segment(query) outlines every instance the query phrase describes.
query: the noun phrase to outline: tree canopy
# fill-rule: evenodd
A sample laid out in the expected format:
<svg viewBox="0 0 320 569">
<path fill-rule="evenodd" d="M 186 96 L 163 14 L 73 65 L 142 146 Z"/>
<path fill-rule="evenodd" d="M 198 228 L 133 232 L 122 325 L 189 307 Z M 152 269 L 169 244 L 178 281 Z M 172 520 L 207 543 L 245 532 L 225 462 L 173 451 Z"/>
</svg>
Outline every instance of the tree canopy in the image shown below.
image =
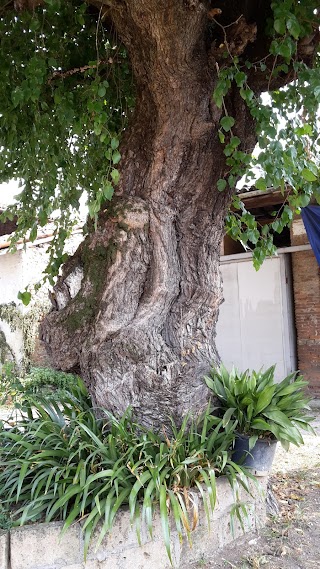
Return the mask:
<svg viewBox="0 0 320 569">
<path fill-rule="evenodd" d="M 75 1 L 70 2 L 50 1 L 32 10 L 15 11 L 7 2 L 0 13 L 1 58 L 0 127 L 1 153 L 0 160 L 1 182 L 17 179 L 24 185 L 17 204 L 10 210 L 18 214 L 18 228 L 14 241 L 28 234 L 31 241 L 36 238 L 38 224 L 44 226 L 54 212 L 60 211 L 56 224 L 56 238 L 49 271 L 50 275 L 56 275 L 63 258 L 62 253 L 64 242 L 72 227 L 72 216 L 78 209 L 82 192 L 87 191 L 90 216 L 94 219 L 105 199 L 110 201 L 119 178 L 118 164 L 120 160 L 119 140 L 134 103 L 132 75 L 126 53 L 122 45 L 117 43 L 114 35 L 105 29 L 101 15 L 89 9 L 86 3 Z"/>
<path fill-rule="evenodd" d="M 111 200 L 120 178 L 121 165 L 120 140 L 135 105 L 135 86 L 129 57 L 113 20 L 113 14 L 125 4 L 121 0 L 85 2 L 78 0 L 63 2 L 56 0 L 7 2 L 3 0 L 0 10 L 0 181 L 21 180 L 22 188 L 17 204 L 4 213 L 2 219 L 18 214 L 18 229 L 12 243 L 26 235 L 32 241 L 36 238 L 38 223 L 43 227 L 54 212 L 60 212 L 56 219 L 56 234 L 48 271 L 49 278 L 58 274 L 63 257 L 63 244 L 72 227 L 73 213 L 78 210 L 82 192 L 87 191 L 90 216 L 94 222 L 101 207 Z M 308 0 L 277 0 L 265 3 L 261 21 L 250 20 L 250 2 L 242 2 L 237 11 L 234 2 L 195 2 L 185 2 L 185 10 L 201 7 L 207 11 L 207 33 L 208 52 L 216 78 L 212 95 L 214 104 L 222 110 L 218 134 L 226 159 L 226 169 L 216 186 L 220 192 L 232 189 L 234 210 L 227 217 L 227 230 L 232 237 L 255 245 L 254 257 L 257 267 L 265 256 L 274 251 L 272 235 L 291 222 L 294 212 L 307 205 L 313 196 L 320 204 L 320 191 L 318 187 L 318 167 L 320 82 L 318 65 L 319 17 L 317 2 Z M 251 214 L 245 210 L 235 193 L 236 183 L 243 174 L 255 180 L 255 188 L 263 190 L 270 187 L 290 188 L 287 199 L 271 226 L 259 227 Z M 238 89 L 255 120 L 257 140 L 260 152 L 253 157 L 251 148 L 235 134 L 237 126 L 228 105 L 229 92 Z M 260 98 L 263 91 L 268 91 L 268 97 Z"/>
</svg>

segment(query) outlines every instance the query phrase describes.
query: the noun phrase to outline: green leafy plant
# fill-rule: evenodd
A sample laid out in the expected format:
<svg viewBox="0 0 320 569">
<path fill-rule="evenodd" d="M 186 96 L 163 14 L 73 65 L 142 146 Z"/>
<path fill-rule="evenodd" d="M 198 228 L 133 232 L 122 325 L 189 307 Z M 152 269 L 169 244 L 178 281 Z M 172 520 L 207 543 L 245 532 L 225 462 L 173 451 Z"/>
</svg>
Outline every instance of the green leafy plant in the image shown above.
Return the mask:
<svg viewBox="0 0 320 569">
<path fill-rule="evenodd" d="M 15 363 L 6 361 L 2 366 L 0 372 L 0 406 L 4 406 L 8 404 L 12 404 L 17 395 L 22 389 L 22 385 L 20 377 Z"/>
<path fill-rule="evenodd" d="M 65 392 L 71 393 L 79 388 L 79 378 L 73 374 L 60 371 L 49 368 L 33 367 L 26 373 L 20 373 L 16 365 L 11 362 L 7 362 L 3 367 L 0 373 L 0 404 L 5 405 L 8 401 L 15 408 L 20 408 L 28 397 L 38 394 L 44 395 L 49 393 L 51 398 L 58 400 L 64 397 Z"/>
<path fill-rule="evenodd" d="M 4 508 L 2 504 L 0 504 L 0 530 L 9 530 L 12 526 L 12 522 L 10 514 L 10 512 Z"/>
<path fill-rule="evenodd" d="M 85 398 L 84 385 L 78 379 L 78 386 L 58 404 L 54 399 L 38 396 L 29 398 L 27 413 L 14 427 L 0 433 L 0 498 L 8 508 L 15 504 L 13 520 L 16 525 L 41 520 L 63 519 L 65 532 L 76 519 L 82 518 L 86 552 L 97 523 L 101 523 L 97 547 L 112 527 L 119 508 L 126 503 L 140 542 L 140 525 L 144 520 L 151 536 L 153 531 L 153 517 L 155 506 L 159 506 L 165 545 L 170 559 L 170 526 L 172 521 L 182 539 L 183 532 L 190 539 L 190 534 L 197 524 L 199 514 L 194 492 L 198 491 L 209 521 L 216 502 L 216 477 L 225 473 L 234 491 L 235 501 L 233 512 L 241 521 L 247 514 L 246 506 L 240 499 L 239 488 L 243 487 L 249 494 L 251 475 L 230 460 L 228 451 L 234 437 L 235 422 L 229 421 L 224 429 L 222 420 L 212 414 L 209 407 L 196 422 L 187 417 L 179 429 L 172 421 L 170 433 L 156 434 L 133 422 L 130 410 L 119 420 L 107 413 L 107 419 L 97 419 Z"/>
<path fill-rule="evenodd" d="M 72 386 L 78 384 L 78 380 L 77 376 L 50 368 L 36 367 L 31 367 L 29 371 L 24 376 L 22 382 L 25 392 L 34 394 L 49 390 L 68 391 L 72 390 Z"/>
<path fill-rule="evenodd" d="M 313 418 L 308 415 L 309 408 L 308 404 L 309 400 L 304 391 L 307 384 L 297 372 L 291 373 L 279 383 L 275 383 L 274 378 L 275 365 L 266 370 L 254 371 L 247 370 L 241 373 L 233 367 L 230 372 L 222 365 L 217 369 L 212 369 L 210 376 L 205 378 L 206 384 L 219 401 L 220 408 L 223 413 L 223 426 L 226 427 L 230 421 L 236 421 L 237 431 L 250 437 L 250 449 L 254 446 L 258 438 L 270 437 L 279 440 L 287 451 L 291 442 L 298 446 L 304 442 L 300 431 L 304 430 L 314 432 L 310 424 Z"/>
</svg>

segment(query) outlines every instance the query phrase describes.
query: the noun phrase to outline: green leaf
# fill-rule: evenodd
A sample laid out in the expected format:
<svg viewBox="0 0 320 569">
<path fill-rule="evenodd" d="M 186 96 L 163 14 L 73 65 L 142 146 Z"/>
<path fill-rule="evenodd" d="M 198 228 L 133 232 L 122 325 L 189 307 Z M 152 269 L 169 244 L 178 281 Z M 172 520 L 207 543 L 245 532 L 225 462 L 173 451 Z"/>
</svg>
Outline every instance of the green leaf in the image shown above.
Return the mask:
<svg viewBox="0 0 320 569">
<path fill-rule="evenodd" d="M 266 431 L 273 432 L 271 433 L 275 434 L 275 430 L 273 424 L 266 421 L 262 419 L 258 418 L 257 418 L 252 421 L 251 428 L 255 430 Z"/>
<path fill-rule="evenodd" d="M 66 492 L 54 503 L 47 514 L 46 519 L 46 521 L 50 521 L 56 512 L 66 504 L 69 500 L 71 498 L 77 494 L 82 490 L 80 485 L 76 485 L 74 486 L 70 486 Z"/>
<path fill-rule="evenodd" d="M 16 502 L 18 502 L 18 501 L 23 483 L 24 481 L 24 479 L 28 470 L 29 465 L 28 461 L 26 461 L 22 463 L 19 475 L 18 483 L 17 488 L 16 498 Z"/>
<path fill-rule="evenodd" d="M 225 413 L 223 417 L 223 421 L 222 422 L 223 428 L 226 428 L 231 418 L 236 410 L 236 408 L 232 408 L 231 406 Z"/>
<path fill-rule="evenodd" d="M 71 525 L 76 519 L 76 518 L 80 517 L 81 509 L 80 505 L 78 504 L 79 505 L 73 507 L 70 512 L 66 520 L 62 529 L 62 535 L 66 534 L 65 533 Z"/>
<path fill-rule="evenodd" d="M 267 186 L 265 178 L 260 177 L 259 179 L 255 181 L 255 187 L 259 190 L 265 191 L 267 188 Z"/>
<path fill-rule="evenodd" d="M 119 184 L 118 183 L 120 179 L 120 174 L 118 170 L 117 169 L 113 169 L 111 172 L 111 176 L 115 184 Z"/>
<path fill-rule="evenodd" d="M 104 85 L 100 85 L 98 91 L 98 96 L 102 98 L 105 97 L 106 93 L 106 87 Z"/>
<path fill-rule="evenodd" d="M 236 176 L 231 175 L 229 176 L 228 177 L 228 183 L 231 189 L 235 188 L 237 181 L 238 181 Z"/>
<path fill-rule="evenodd" d="M 235 123 L 235 119 L 233 117 L 229 116 L 224 116 L 220 121 L 220 123 L 223 129 L 227 132 L 231 130 Z"/>
<path fill-rule="evenodd" d="M 246 102 L 249 106 L 254 97 L 254 93 L 251 89 L 245 88 L 240 88 L 240 95 Z"/>
<path fill-rule="evenodd" d="M 317 180 L 317 176 L 309 169 L 308 168 L 304 168 L 301 173 L 301 174 L 305 180 L 310 181 L 308 182 L 313 182 Z"/>
<path fill-rule="evenodd" d="M 151 473 L 147 470 L 139 477 L 133 486 L 129 496 L 129 507 L 131 519 L 131 522 L 133 522 L 135 513 L 137 497 L 140 490 L 147 482 L 149 483 L 151 477 Z"/>
<path fill-rule="evenodd" d="M 227 184 L 226 180 L 222 179 L 219 179 L 217 183 L 217 188 L 219 192 L 220 192 L 224 191 L 227 185 Z"/>
<path fill-rule="evenodd" d="M 265 388 L 259 395 L 254 411 L 254 416 L 256 416 L 261 413 L 264 409 L 266 409 L 271 402 L 274 395 L 276 389 L 276 385 L 272 385 L 270 386 Z"/>
<path fill-rule="evenodd" d="M 160 513 L 162 528 L 164 539 L 165 546 L 166 548 L 167 554 L 172 565 L 171 547 L 170 542 L 170 527 L 167 506 L 167 491 L 165 485 L 161 483 L 159 495 L 160 509 Z"/>
<path fill-rule="evenodd" d="M 291 42 L 285 41 L 279 46 L 279 55 L 283 56 L 288 62 L 290 61 L 292 54 L 293 51 Z"/>
<path fill-rule="evenodd" d="M 25 292 L 19 292 L 17 296 L 19 300 L 21 300 L 24 305 L 26 306 L 30 303 L 31 299 L 31 293 L 27 291 L 23 291 Z"/>
<path fill-rule="evenodd" d="M 240 145 L 241 141 L 239 137 L 235 136 L 231 137 L 229 145 L 234 149 L 238 147 Z"/>
<path fill-rule="evenodd" d="M 290 33 L 296 40 L 299 39 L 301 32 L 301 27 L 296 17 L 292 14 L 291 14 L 286 23 L 287 28 Z"/>
<path fill-rule="evenodd" d="M 291 421 L 288 418 L 283 412 L 279 410 L 276 407 L 273 409 L 268 408 L 263 411 L 263 415 L 268 418 L 282 426 L 286 426 L 291 427 L 292 425 Z"/>
<path fill-rule="evenodd" d="M 274 24 L 274 28 L 276 32 L 280 35 L 284 35 L 286 31 L 286 24 L 284 19 L 275 19 Z"/>
<path fill-rule="evenodd" d="M 301 193 L 297 198 L 296 200 L 299 207 L 306 207 L 310 202 L 310 195 Z"/>
<path fill-rule="evenodd" d="M 213 94 L 212 97 L 212 98 L 216 104 L 216 106 L 220 109 L 222 106 L 223 99 L 223 95 L 221 91 L 222 90 L 216 89 Z"/>
<path fill-rule="evenodd" d="M 17 88 L 12 92 L 11 97 L 14 107 L 16 107 L 18 106 L 20 102 L 22 102 L 24 97 L 23 92 L 20 88 Z"/>
<path fill-rule="evenodd" d="M 93 218 L 94 218 L 97 213 L 99 212 L 100 208 L 100 203 L 96 200 L 88 204 L 88 208 L 90 217 Z"/>
<path fill-rule="evenodd" d="M 112 161 L 114 165 L 118 164 L 121 159 L 121 155 L 119 151 L 117 151 L 112 154 Z"/>
<path fill-rule="evenodd" d="M 112 198 L 114 193 L 114 189 L 111 183 L 107 181 L 104 185 L 103 188 L 103 192 L 104 198 L 110 201 Z"/>
<path fill-rule="evenodd" d="M 36 240 L 37 236 L 37 226 L 35 223 L 32 228 L 29 236 L 29 240 L 32 242 L 34 242 Z"/>
<path fill-rule="evenodd" d="M 119 139 L 113 138 L 111 140 L 111 146 L 112 150 L 116 150 L 118 148 L 119 144 Z"/>
<path fill-rule="evenodd" d="M 96 136 L 100 136 L 102 131 L 102 124 L 98 122 L 95 122 L 94 127 L 94 132 Z"/>
<path fill-rule="evenodd" d="M 251 451 L 254 447 L 258 439 L 258 435 L 254 435 L 249 438 L 249 451 Z"/>
<path fill-rule="evenodd" d="M 298 136 L 309 135 L 311 136 L 313 132 L 313 129 L 311 125 L 309 124 L 303 124 L 303 125 L 296 128 L 295 131 Z"/>
<path fill-rule="evenodd" d="M 183 535 L 182 532 L 182 525 L 181 521 L 183 517 L 183 514 L 178 500 L 176 496 L 172 490 L 168 490 L 168 495 L 170 499 L 171 507 L 173 514 L 177 531 L 180 539 L 182 540 Z"/>
<path fill-rule="evenodd" d="M 242 87 L 244 83 L 247 79 L 247 75 L 244 72 L 240 71 L 235 74 L 235 80 L 238 86 L 241 87 Z"/>
<path fill-rule="evenodd" d="M 280 219 L 276 219 L 271 225 L 274 231 L 278 233 L 281 233 L 282 229 L 282 224 Z"/>
</svg>

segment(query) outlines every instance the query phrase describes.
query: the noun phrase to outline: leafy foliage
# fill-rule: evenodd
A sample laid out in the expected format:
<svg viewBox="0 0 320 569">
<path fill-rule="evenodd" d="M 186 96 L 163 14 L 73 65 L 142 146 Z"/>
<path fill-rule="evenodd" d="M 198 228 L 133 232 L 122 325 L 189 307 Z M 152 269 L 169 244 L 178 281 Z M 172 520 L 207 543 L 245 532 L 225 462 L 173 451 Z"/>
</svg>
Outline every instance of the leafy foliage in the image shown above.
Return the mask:
<svg viewBox="0 0 320 569">
<path fill-rule="evenodd" d="M 32 367 L 25 375 L 22 382 L 24 391 L 30 394 L 43 393 L 43 390 L 51 389 L 53 388 L 60 391 L 70 391 L 71 387 L 77 384 L 78 380 L 77 376 L 50 368 L 36 367 Z"/>
<path fill-rule="evenodd" d="M 77 397 L 81 395 L 82 405 L 86 402 L 90 406 L 86 390 L 84 386 L 77 376 L 48 368 L 30 368 L 28 372 L 21 373 L 17 366 L 12 362 L 6 362 L 2 367 L 0 374 L 0 405 L 10 404 L 11 414 L 11 420 L 16 416 L 17 410 L 30 413 L 30 398 L 32 402 L 35 396 L 49 397 L 57 401 L 64 398 L 65 394 L 73 393 L 76 389 Z"/>
<path fill-rule="evenodd" d="M 262 191 L 272 187 L 279 188 L 283 194 L 283 204 L 271 225 L 261 226 L 235 194 L 233 201 L 234 211 L 229 213 L 226 220 L 227 234 L 233 238 L 253 247 L 254 266 L 258 269 L 267 255 L 272 255 L 276 249 L 273 243 L 273 235 L 282 231 L 284 227 L 290 226 L 295 212 L 299 213 L 301 207 L 307 206 L 313 196 L 320 204 L 320 195 L 318 186 L 319 174 L 319 125 L 318 112 L 320 100 L 319 69 L 319 56 L 305 62 L 304 58 L 317 29 L 317 3 L 276 0 L 271 4 L 274 18 L 266 23 L 266 31 L 271 40 L 269 54 L 257 62 L 231 56 L 221 68 L 213 97 L 218 107 L 226 109 L 224 101 L 233 85 L 237 85 L 241 97 L 245 102 L 256 122 L 258 149 L 253 156 L 238 148 L 241 141 L 233 133 L 234 119 L 227 114 L 221 118 L 219 135 L 229 167 L 224 179 L 219 180 L 218 189 L 234 188 L 240 176 L 245 176 L 246 183 Z M 268 96 L 257 96 L 249 83 L 253 73 L 264 74 L 265 91 L 269 92 Z M 286 75 L 291 78 L 283 88 L 274 87 Z"/>
<path fill-rule="evenodd" d="M 38 225 L 44 226 L 50 217 L 55 216 L 55 248 L 51 250 L 49 277 L 56 275 L 60 265 L 64 261 L 63 248 L 65 240 L 72 230 L 74 214 L 79 210 L 79 201 L 84 189 L 88 194 L 90 216 L 94 218 L 104 201 L 110 200 L 119 178 L 117 165 L 121 157 L 118 149 L 120 137 L 133 104 L 132 83 L 125 50 L 116 46 L 112 36 L 108 36 L 102 24 L 92 16 L 85 3 L 77 0 L 66 2 L 47 0 L 42 7 L 30 12 L 0 14 L 1 55 L 0 82 L 0 182 L 19 178 L 24 186 L 16 205 L 5 214 L 8 218 L 18 215 L 18 229 L 12 241 L 13 245 L 28 232 L 30 241 L 35 241 Z"/>
<path fill-rule="evenodd" d="M 55 216 L 55 238 L 46 277 L 52 280 L 65 260 L 63 245 L 72 228 L 74 213 L 78 211 L 81 193 L 88 191 L 90 216 L 95 219 L 102 205 L 110 200 L 120 177 L 118 166 L 121 156 L 118 143 L 134 104 L 134 89 L 127 54 L 118 38 L 113 37 L 99 12 L 80 0 L 45 0 L 44 4 L 31 11 L 15 12 L 6 7 L 0 12 L 1 56 L 0 78 L 0 181 L 19 179 L 23 185 L 17 206 L 9 209 L 1 218 L 18 216 L 18 229 L 12 243 L 13 249 L 18 239 L 28 235 L 32 242 L 36 237 L 38 223 L 43 227 L 51 216 Z M 215 18 L 211 26 L 223 34 L 225 53 L 217 68 L 217 79 L 213 97 L 216 106 L 223 109 L 219 132 L 226 160 L 226 172 L 217 185 L 218 192 L 232 189 L 234 210 L 227 217 L 227 231 L 230 236 L 254 247 L 254 263 L 257 269 L 266 256 L 274 253 L 273 235 L 292 223 L 293 214 L 307 205 L 313 195 L 320 204 L 318 182 L 318 110 L 320 98 L 318 55 L 314 56 L 318 30 L 318 5 L 316 0 L 272 0 L 271 15 L 265 23 L 265 29 L 258 30 L 269 47 L 261 58 L 248 59 L 246 54 L 234 55 L 228 42 L 227 29 Z M 236 196 L 236 184 L 241 176 L 261 190 L 271 187 L 279 187 L 283 193 L 283 205 L 271 225 L 261 227 Z M 246 142 L 236 135 L 237 123 L 227 110 L 228 93 L 236 88 L 255 119 L 259 153 L 253 157 L 246 149 Z M 261 90 L 270 92 L 267 100 L 260 96 Z"/>
<path fill-rule="evenodd" d="M 198 491 L 208 519 L 216 504 L 216 477 L 225 474 L 234 490 L 235 499 L 234 512 L 241 519 L 246 516 L 246 506 L 240 499 L 239 490 L 241 486 L 250 493 L 249 479 L 254 479 L 230 460 L 228 451 L 233 440 L 235 424 L 229 421 L 225 429 L 221 419 L 212 415 L 209 408 L 197 422 L 185 420 L 179 429 L 172 423 L 172 433 L 155 434 L 134 423 L 129 410 L 119 421 L 107 412 L 107 420 L 97 419 L 89 405 L 83 383 L 79 380 L 59 404 L 51 398 L 39 396 L 28 398 L 26 413 L 16 425 L 0 433 L 0 497 L 6 507 L 14 507 L 13 522 L 19 524 L 40 520 L 64 519 L 64 532 L 78 518 L 82 518 L 86 551 L 97 524 L 101 521 L 98 545 L 112 526 L 116 515 L 121 505 L 128 504 L 132 522 L 136 527 L 139 541 L 141 520 L 145 521 L 152 537 L 154 507 L 159 506 L 165 543 L 170 558 L 170 527 L 172 522 L 181 537 L 185 533 L 189 538 L 198 521 L 198 508 L 194 492 Z"/>
<path fill-rule="evenodd" d="M 11 403 L 16 396 L 18 391 L 23 388 L 22 386 L 18 371 L 14 362 L 10 362 L 6 361 L 1 367 L 0 374 L 0 406 L 4 406 L 9 402 Z"/>
<path fill-rule="evenodd" d="M 11 518 L 10 516 L 10 512 L 4 508 L 2 504 L 0 504 L 0 530 L 9 530 L 12 526 Z"/>
<path fill-rule="evenodd" d="M 220 408 L 223 413 L 223 425 L 227 426 L 230 420 L 236 421 L 238 433 L 250 435 L 250 448 L 253 447 L 258 437 L 272 437 L 280 441 L 287 451 L 291 442 L 297 446 L 304 443 L 300 430 L 314 432 L 310 424 L 313 418 L 307 415 L 309 400 L 303 391 L 307 384 L 295 371 L 289 375 L 279 383 L 274 382 L 275 365 L 265 371 L 261 370 L 257 372 L 247 370 L 241 373 L 234 368 L 229 372 L 222 364 L 219 369 L 212 369 L 210 376 L 205 378 L 206 384 L 220 402 Z"/>
</svg>

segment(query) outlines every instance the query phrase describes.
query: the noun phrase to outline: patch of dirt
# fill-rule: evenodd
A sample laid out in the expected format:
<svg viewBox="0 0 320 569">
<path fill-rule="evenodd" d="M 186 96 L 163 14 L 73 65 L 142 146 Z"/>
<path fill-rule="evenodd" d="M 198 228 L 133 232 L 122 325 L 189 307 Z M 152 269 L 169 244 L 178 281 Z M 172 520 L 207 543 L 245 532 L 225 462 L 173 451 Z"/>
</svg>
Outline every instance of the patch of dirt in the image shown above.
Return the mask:
<svg viewBox="0 0 320 569">
<path fill-rule="evenodd" d="M 298 448 L 291 445 L 288 454 L 278 444 L 270 481 L 272 490 L 277 500 L 279 508 L 278 515 L 268 516 L 267 525 L 257 533 L 247 534 L 230 545 L 218 551 L 215 559 L 204 559 L 184 569 L 311 569 L 320 568 L 320 410 L 314 410 L 313 414 L 316 418 L 313 426 L 318 436 L 304 435 L 305 445 Z"/>
</svg>

